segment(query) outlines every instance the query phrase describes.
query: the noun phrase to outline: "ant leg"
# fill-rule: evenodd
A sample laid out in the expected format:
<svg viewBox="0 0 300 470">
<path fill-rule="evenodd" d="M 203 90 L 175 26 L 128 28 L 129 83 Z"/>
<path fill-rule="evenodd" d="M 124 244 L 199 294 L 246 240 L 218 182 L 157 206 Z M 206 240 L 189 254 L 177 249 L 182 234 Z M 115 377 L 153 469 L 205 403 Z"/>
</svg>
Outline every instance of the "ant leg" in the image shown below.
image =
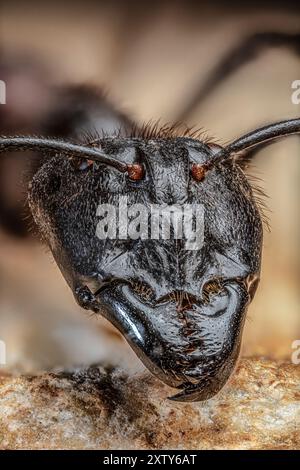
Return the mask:
<svg viewBox="0 0 300 470">
<path fill-rule="evenodd" d="M 293 34 L 278 32 L 267 32 L 265 33 L 256 33 L 244 39 L 242 43 L 230 50 L 220 63 L 216 65 L 212 72 L 206 79 L 204 83 L 198 83 L 194 92 L 190 99 L 182 110 L 178 114 L 175 120 L 182 122 L 187 121 L 200 104 L 226 79 L 244 65 L 257 58 L 258 55 L 267 49 L 274 47 L 284 47 L 289 49 L 300 56 L 300 33 Z"/>
</svg>

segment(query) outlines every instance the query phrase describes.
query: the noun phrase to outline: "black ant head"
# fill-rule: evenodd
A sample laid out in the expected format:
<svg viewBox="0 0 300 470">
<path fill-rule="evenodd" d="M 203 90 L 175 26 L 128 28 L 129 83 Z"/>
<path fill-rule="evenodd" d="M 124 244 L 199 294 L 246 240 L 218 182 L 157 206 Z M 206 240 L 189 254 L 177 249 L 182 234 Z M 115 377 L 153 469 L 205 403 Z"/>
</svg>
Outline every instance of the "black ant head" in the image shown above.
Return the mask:
<svg viewBox="0 0 300 470">
<path fill-rule="evenodd" d="M 229 157 L 228 147 L 224 150 L 205 142 L 185 137 L 168 137 L 157 134 L 145 137 L 101 139 L 94 143 L 93 148 L 61 143 L 48 141 L 47 151 L 61 149 L 60 153 L 46 162 L 34 176 L 29 189 L 29 203 L 38 228 L 49 246 L 78 303 L 83 307 L 101 313 L 118 328 L 150 371 L 170 386 L 181 390 L 173 399 L 184 401 L 207 400 L 221 389 L 234 369 L 238 357 L 247 308 L 254 295 L 259 278 L 262 242 L 262 223 L 252 190 L 243 172 L 235 161 Z M 234 145 L 234 151 L 239 150 L 238 141 Z"/>
<path fill-rule="evenodd" d="M 206 171 L 205 165 L 214 156 L 214 150 L 204 143 L 189 139 L 135 139 L 106 139 L 98 142 L 99 148 L 116 160 L 130 166 L 131 172 L 124 173 L 102 164 L 78 158 L 62 159 L 58 156 L 48 161 L 36 174 L 32 181 L 29 192 L 30 207 L 40 230 L 79 303 L 86 308 L 100 312 L 118 328 L 150 370 L 169 385 L 184 389 L 178 398 L 191 400 L 208 398 L 219 390 L 228 378 L 238 357 L 245 314 L 259 275 L 262 234 L 261 223 L 249 184 L 240 169 L 229 164 Z M 182 225 L 182 238 L 172 225 L 175 216 Z M 166 218 L 169 208 L 170 233 L 166 233 Z M 184 220 L 190 213 L 189 228 Z"/>
</svg>

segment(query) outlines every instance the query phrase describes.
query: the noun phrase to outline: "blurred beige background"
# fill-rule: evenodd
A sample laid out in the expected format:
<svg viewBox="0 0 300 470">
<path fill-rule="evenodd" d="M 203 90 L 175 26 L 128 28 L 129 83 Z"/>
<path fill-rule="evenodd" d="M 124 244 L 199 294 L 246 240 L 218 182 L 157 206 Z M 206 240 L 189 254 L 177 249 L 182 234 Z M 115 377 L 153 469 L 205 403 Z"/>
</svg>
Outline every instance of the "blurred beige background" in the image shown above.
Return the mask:
<svg viewBox="0 0 300 470">
<path fill-rule="evenodd" d="M 204 80 L 215 65 L 231 47 L 253 32 L 278 31 L 299 32 L 300 11 L 279 8 L 272 2 L 271 7 L 260 5 L 236 7 L 218 3 L 198 2 L 197 6 L 188 2 L 114 2 L 85 3 L 75 2 L 64 6 L 54 2 L 41 4 L 37 3 L 0 2 L 0 52 L 5 59 L 16 53 L 28 54 L 46 64 L 58 83 L 91 83 L 104 86 L 114 103 L 139 122 L 160 118 L 171 122 L 194 90 L 199 80 Z M 78 307 L 50 255 L 37 241 L 15 239 L 1 232 L 0 237 L 0 338 L 6 340 L 8 366 L 25 370 L 39 369 L 68 364 L 85 364 L 105 359 L 136 361 L 134 356 L 105 320 L 92 317 Z M 261 354 L 278 357 L 291 357 L 291 343 L 300 336 L 299 293 L 299 165 L 300 144 L 298 138 L 294 137 L 261 151 L 256 157 L 253 172 L 262 179 L 261 185 L 267 194 L 271 232 L 265 231 L 262 279 L 255 299 L 249 310 L 244 338 L 243 355 Z M 188 124 L 203 127 L 208 133 L 225 142 L 268 122 L 300 116 L 300 107 L 291 103 L 291 83 L 300 77 L 300 60 L 289 50 L 273 48 L 262 53 L 258 59 L 243 67 L 215 91 L 189 119 Z"/>
</svg>

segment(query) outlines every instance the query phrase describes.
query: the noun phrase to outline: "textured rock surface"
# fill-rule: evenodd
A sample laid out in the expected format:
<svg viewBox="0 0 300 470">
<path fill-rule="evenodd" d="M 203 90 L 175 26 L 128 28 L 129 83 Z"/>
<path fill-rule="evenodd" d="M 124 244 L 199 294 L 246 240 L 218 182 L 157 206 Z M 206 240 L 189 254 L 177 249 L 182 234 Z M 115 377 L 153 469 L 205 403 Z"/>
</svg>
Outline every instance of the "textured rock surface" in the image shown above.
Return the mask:
<svg viewBox="0 0 300 470">
<path fill-rule="evenodd" d="M 128 377 L 124 371 L 92 367 L 88 369 L 30 377 L 0 376 L 0 445 L 1 449 L 14 448 L 55 449 L 59 448 L 78 449 L 154 449 L 158 448 L 169 449 L 221 449 L 225 448 L 242 449 L 298 449 L 300 428 L 300 366 L 260 359 L 243 359 L 230 383 L 218 396 L 204 403 L 190 404 L 173 403 L 165 398 L 173 391 L 145 372 Z"/>
</svg>

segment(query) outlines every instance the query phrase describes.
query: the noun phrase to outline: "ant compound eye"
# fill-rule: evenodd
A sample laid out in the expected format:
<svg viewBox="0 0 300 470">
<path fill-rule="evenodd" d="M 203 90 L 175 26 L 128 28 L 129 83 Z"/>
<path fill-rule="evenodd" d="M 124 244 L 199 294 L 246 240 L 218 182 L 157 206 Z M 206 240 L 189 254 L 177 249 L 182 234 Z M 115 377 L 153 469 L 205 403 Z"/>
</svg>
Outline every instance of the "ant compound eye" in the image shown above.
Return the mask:
<svg viewBox="0 0 300 470">
<path fill-rule="evenodd" d="M 144 178 L 144 169 L 142 165 L 138 164 L 130 164 L 132 165 L 128 165 L 127 170 L 129 179 L 133 181 L 138 181 Z"/>
<path fill-rule="evenodd" d="M 75 157 L 70 159 L 72 165 L 76 170 L 83 171 L 93 166 L 94 162 L 93 160 L 79 158 L 75 158 Z"/>
<path fill-rule="evenodd" d="M 206 169 L 204 165 L 198 164 L 193 164 L 191 170 L 192 177 L 197 181 L 200 182 L 204 180 L 206 172 Z"/>
</svg>

